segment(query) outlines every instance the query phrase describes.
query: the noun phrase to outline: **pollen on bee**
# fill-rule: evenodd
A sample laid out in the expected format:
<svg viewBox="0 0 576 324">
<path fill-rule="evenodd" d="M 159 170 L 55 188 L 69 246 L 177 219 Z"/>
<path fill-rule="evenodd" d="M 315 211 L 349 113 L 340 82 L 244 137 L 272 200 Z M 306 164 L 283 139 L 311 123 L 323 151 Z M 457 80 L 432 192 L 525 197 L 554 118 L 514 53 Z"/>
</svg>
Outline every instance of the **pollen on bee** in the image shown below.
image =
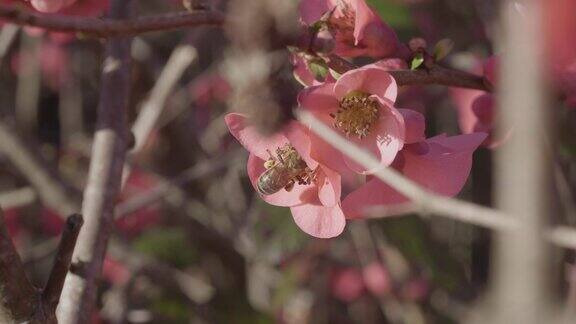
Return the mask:
<svg viewBox="0 0 576 324">
<path fill-rule="evenodd" d="M 273 167 L 276 163 L 276 160 L 274 159 L 269 159 L 265 161 L 264 164 L 265 169 L 269 169 Z"/>
</svg>

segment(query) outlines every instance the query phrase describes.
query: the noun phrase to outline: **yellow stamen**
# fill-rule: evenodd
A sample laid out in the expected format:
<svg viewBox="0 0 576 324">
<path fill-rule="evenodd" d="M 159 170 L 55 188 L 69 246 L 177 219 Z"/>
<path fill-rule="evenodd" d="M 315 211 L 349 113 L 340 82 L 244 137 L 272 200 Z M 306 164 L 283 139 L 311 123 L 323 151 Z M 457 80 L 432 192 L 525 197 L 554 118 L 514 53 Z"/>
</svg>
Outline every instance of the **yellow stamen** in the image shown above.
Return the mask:
<svg viewBox="0 0 576 324">
<path fill-rule="evenodd" d="M 341 100 L 339 104 L 339 109 L 334 113 L 330 114 L 333 119 L 334 117 L 334 126 L 343 132 L 348 136 L 355 135 L 361 138 L 368 136 L 372 127 L 379 117 L 379 103 L 374 99 L 370 98 L 368 94 L 356 91 L 350 93 Z"/>
</svg>

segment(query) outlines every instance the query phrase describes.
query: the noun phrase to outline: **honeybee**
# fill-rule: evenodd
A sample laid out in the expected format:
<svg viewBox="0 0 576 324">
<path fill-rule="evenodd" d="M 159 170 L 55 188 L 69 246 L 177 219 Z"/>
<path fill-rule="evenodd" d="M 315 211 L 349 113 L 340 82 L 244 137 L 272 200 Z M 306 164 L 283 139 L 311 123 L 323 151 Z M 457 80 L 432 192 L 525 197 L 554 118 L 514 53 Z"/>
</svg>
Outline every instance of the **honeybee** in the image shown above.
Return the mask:
<svg viewBox="0 0 576 324">
<path fill-rule="evenodd" d="M 283 189 L 291 191 L 297 181 L 300 184 L 310 184 L 312 180 L 312 174 L 310 170 L 302 160 L 298 157 L 293 148 L 290 147 L 276 150 L 277 158 L 272 155 L 269 150 L 270 159 L 264 163 L 266 170 L 259 177 L 257 181 L 257 191 L 263 195 L 271 195 Z"/>
</svg>

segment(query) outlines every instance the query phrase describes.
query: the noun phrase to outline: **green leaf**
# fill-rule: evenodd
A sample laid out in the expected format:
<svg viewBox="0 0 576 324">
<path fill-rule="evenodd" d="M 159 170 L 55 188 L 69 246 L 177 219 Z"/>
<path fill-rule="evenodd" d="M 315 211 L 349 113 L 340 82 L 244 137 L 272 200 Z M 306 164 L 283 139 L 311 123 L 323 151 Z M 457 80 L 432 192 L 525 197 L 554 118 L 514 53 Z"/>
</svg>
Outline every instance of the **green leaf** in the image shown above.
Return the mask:
<svg viewBox="0 0 576 324">
<path fill-rule="evenodd" d="M 138 251 L 174 265 L 177 267 L 183 267 L 189 265 L 197 259 L 197 253 L 190 246 L 187 240 L 187 234 L 183 229 L 177 228 L 156 228 L 143 233 L 134 243 L 134 247 Z M 183 246 L 188 248 L 182 248 Z"/>
<path fill-rule="evenodd" d="M 394 28 L 410 28 L 413 26 L 413 22 L 411 14 L 409 10 L 408 6 L 389 0 L 367 0 L 366 2 L 372 7 L 385 22 Z"/>
<path fill-rule="evenodd" d="M 444 58 L 450 53 L 454 46 L 454 42 L 452 40 L 448 39 L 443 39 L 439 41 L 435 44 L 434 50 L 434 54 L 433 54 L 436 61 L 440 61 Z"/>
<path fill-rule="evenodd" d="M 411 64 L 411 70 L 414 70 L 421 66 L 424 62 L 424 57 L 422 53 L 419 53 L 412 59 Z"/>
<path fill-rule="evenodd" d="M 325 80 L 327 75 L 328 75 L 329 69 L 325 62 L 321 60 L 313 60 L 309 62 L 309 67 L 315 79 L 319 81 L 323 81 Z"/>
</svg>

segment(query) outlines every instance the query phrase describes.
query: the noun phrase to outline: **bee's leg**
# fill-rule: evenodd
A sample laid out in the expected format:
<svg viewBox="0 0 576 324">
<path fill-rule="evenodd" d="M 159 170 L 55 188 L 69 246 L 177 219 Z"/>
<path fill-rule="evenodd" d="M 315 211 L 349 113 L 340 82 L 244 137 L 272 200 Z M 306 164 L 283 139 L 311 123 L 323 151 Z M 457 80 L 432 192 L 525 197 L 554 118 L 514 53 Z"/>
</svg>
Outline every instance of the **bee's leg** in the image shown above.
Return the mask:
<svg viewBox="0 0 576 324">
<path fill-rule="evenodd" d="M 302 184 L 310 185 L 314 180 L 315 181 L 316 176 L 316 172 L 313 171 L 308 168 L 306 168 L 302 176 L 300 176 L 302 180 Z"/>
<path fill-rule="evenodd" d="M 276 159 L 272 153 L 269 149 L 266 149 L 266 151 L 268 154 L 270 158 L 268 159 L 271 160 L 276 160 Z"/>
<path fill-rule="evenodd" d="M 294 188 L 295 183 L 293 180 L 289 182 L 284 188 L 285 190 L 289 192 Z"/>
<path fill-rule="evenodd" d="M 285 166 L 285 162 L 282 156 L 282 152 L 280 148 L 277 148 L 276 150 L 277 158 L 283 166 L 284 164 Z"/>
<path fill-rule="evenodd" d="M 269 169 L 273 167 L 276 163 L 276 158 L 274 157 L 269 149 L 266 150 L 270 157 L 269 159 L 264 162 L 264 165 L 265 169 Z"/>
<path fill-rule="evenodd" d="M 300 175 L 296 175 L 298 176 L 295 176 L 295 178 L 297 181 L 299 185 L 300 185 L 304 184 L 304 180 Z"/>
</svg>

